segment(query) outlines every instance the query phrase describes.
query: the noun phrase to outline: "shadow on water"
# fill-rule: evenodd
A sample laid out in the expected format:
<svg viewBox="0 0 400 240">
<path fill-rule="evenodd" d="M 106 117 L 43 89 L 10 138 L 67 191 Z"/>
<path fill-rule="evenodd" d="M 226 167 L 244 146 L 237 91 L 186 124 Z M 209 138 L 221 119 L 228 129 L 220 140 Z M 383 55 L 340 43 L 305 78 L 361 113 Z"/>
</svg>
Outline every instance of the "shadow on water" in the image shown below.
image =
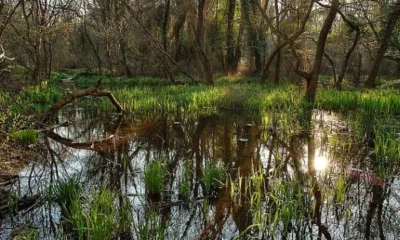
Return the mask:
<svg viewBox="0 0 400 240">
<path fill-rule="evenodd" d="M 332 113 L 315 111 L 307 132 L 296 121 L 286 119 L 278 114 L 268 114 L 268 121 L 237 115 L 226 114 L 190 117 L 181 114 L 160 116 L 150 120 L 145 118 L 125 119 L 118 115 L 100 115 L 96 110 L 69 106 L 59 113 L 59 122 L 69 122 L 45 133 L 43 140 L 48 148 L 44 163 L 32 163 L 7 188 L 14 200 L 9 197 L 1 203 L 8 209 L 0 218 L 0 238 L 6 239 L 18 234 L 27 227 L 34 229 L 39 239 L 52 239 L 64 236 L 81 239 L 95 239 L 97 229 L 84 225 L 88 231 L 81 233 L 72 214 L 74 203 L 86 215 L 81 220 L 87 224 L 89 218 L 93 223 L 94 205 L 100 213 L 113 214 L 107 238 L 118 239 L 273 239 L 398 239 L 400 235 L 399 223 L 400 209 L 399 180 L 394 173 L 397 168 L 392 165 L 385 176 L 377 174 L 382 165 L 374 152 L 374 134 L 357 136 L 346 118 Z M 62 202 L 53 197 L 59 183 L 74 178 L 83 189 L 75 201 Z M 145 176 L 150 163 L 160 160 L 162 188 L 158 197 L 151 196 Z M 209 177 L 213 187 L 207 190 L 207 178 L 210 165 L 222 169 L 223 173 Z M 37 196 L 38 200 L 26 207 L 18 205 L 18 198 Z M 110 194 L 115 211 L 105 208 L 97 198 L 106 199 Z M 102 189 L 111 189 L 109 195 L 98 192 Z"/>
</svg>

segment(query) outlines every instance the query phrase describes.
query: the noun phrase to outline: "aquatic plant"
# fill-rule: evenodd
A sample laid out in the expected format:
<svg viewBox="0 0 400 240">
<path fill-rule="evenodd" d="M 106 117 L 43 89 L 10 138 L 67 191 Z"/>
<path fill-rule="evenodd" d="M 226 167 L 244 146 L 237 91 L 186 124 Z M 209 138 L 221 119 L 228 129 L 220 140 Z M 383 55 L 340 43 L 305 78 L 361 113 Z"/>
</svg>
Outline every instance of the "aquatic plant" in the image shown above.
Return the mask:
<svg viewBox="0 0 400 240">
<path fill-rule="evenodd" d="M 113 203 L 114 201 L 114 196 L 110 190 L 105 189 L 101 189 L 95 193 L 91 202 L 90 202 L 86 208 L 81 202 L 77 200 L 72 203 L 70 214 L 68 221 L 72 226 L 76 236 L 79 239 L 111 239 L 113 235 L 118 229 L 117 220 L 118 216 Z"/>
<path fill-rule="evenodd" d="M 113 205 L 114 197 L 111 191 L 107 189 L 102 189 L 95 193 L 93 200 L 90 205 L 88 215 L 88 227 L 91 234 L 91 239 L 111 239 L 113 234 L 117 230 L 116 215 L 116 211 Z"/>
<path fill-rule="evenodd" d="M 134 224 L 134 230 L 136 234 L 136 239 L 141 240 L 148 240 L 153 239 L 162 240 L 167 238 L 167 222 L 164 222 L 157 214 L 154 210 L 150 208 L 148 212 L 137 221 L 137 224 Z"/>
<path fill-rule="evenodd" d="M 213 161 L 205 164 L 203 172 L 203 179 L 205 190 L 208 192 L 216 190 L 222 185 L 224 180 L 225 174 L 224 168 L 217 162 Z"/>
<path fill-rule="evenodd" d="M 180 176 L 178 184 L 178 194 L 180 198 L 187 199 L 190 197 L 190 189 L 191 177 L 189 165 L 189 161 L 187 161 L 183 164 L 183 168 L 182 173 Z"/>
<path fill-rule="evenodd" d="M 83 187 L 79 180 L 74 178 L 70 178 L 68 179 L 62 180 L 56 183 L 52 190 L 51 195 L 50 193 L 51 198 L 50 200 L 60 205 L 61 208 L 67 213 L 69 213 L 73 203 L 77 201 L 79 202 L 83 192 Z"/>
<path fill-rule="evenodd" d="M 17 236 L 12 239 L 21 240 L 39 240 L 39 235 L 36 229 L 32 228 L 28 226 L 25 226 L 20 229 L 16 235 Z"/>
<path fill-rule="evenodd" d="M 164 185 L 164 177 L 166 174 L 166 169 L 162 159 L 156 159 L 158 160 L 154 160 L 148 164 L 145 170 L 144 175 L 144 181 L 149 194 L 159 194 L 163 191 Z"/>
<path fill-rule="evenodd" d="M 133 220 L 132 206 L 131 205 L 128 198 L 124 198 L 122 203 L 119 209 L 118 214 L 119 218 L 117 219 L 119 220 L 118 227 L 120 233 L 127 233 L 131 231 L 131 228 Z"/>
</svg>

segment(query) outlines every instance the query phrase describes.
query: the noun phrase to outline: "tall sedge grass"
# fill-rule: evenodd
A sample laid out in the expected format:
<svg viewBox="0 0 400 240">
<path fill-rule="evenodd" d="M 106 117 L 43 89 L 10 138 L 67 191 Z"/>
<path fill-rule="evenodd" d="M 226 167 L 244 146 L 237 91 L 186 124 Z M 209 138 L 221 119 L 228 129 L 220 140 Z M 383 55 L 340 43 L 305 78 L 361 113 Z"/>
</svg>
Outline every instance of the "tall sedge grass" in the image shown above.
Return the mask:
<svg viewBox="0 0 400 240">
<path fill-rule="evenodd" d="M 167 172 L 165 164 L 162 159 L 156 159 L 149 163 L 146 168 L 144 174 L 144 181 L 147 189 L 150 194 L 159 194 L 163 191 L 164 185 L 164 178 Z"/>
<path fill-rule="evenodd" d="M 136 239 L 141 240 L 146 240 L 155 239 L 160 240 L 167 239 L 167 222 L 164 222 L 157 214 L 153 209 L 149 209 L 149 211 L 143 216 L 139 219 L 138 223 L 134 225 L 134 231 L 136 235 Z"/>
<path fill-rule="evenodd" d="M 204 167 L 203 174 L 203 179 L 205 190 L 209 193 L 216 190 L 221 186 L 223 185 L 224 178 L 225 176 L 225 172 L 223 166 L 222 166 L 216 162 L 212 161 L 214 162 L 207 163 Z"/>
<path fill-rule="evenodd" d="M 68 220 L 72 226 L 75 233 L 76 238 L 81 240 L 86 239 L 111 239 L 114 233 L 118 231 L 117 218 L 117 212 L 114 205 L 114 196 L 109 190 L 105 189 L 101 189 L 95 193 L 92 200 L 87 206 L 83 204 L 78 201 L 74 201 L 72 204 L 70 216 Z"/>
<path fill-rule="evenodd" d="M 73 203 L 78 202 L 79 202 L 83 192 L 83 186 L 77 179 L 71 178 L 56 183 L 56 184 L 53 188 L 51 193 L 50 194 L 51 198 L 50 200 L 60 205 L 61 208 L 63 213 L 67 215 L 63 217 L 70 217 L 71 210 Z"/>
<path fill-rule="evenodd" d="M 183 169 L 178 181 L 178 194 L 180 198 L 187 199 L 190 197 L 190 191 L 191 177 L 191 173 L 189 163 L 189 161 L 186 161 L 183 165 Z"/>
</svg>

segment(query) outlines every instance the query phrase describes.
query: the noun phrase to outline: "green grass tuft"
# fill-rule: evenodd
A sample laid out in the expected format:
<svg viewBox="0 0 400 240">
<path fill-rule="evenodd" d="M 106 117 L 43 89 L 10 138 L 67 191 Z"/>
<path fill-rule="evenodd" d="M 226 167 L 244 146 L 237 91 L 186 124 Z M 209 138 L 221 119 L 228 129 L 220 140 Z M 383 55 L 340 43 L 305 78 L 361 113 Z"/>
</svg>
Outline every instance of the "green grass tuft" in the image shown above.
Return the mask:
<svg viewBox="0 0 400 240">
<path fill-rule="evenodd" d="M 204 168 L 204 179 L 203 177 L 204 184 L 206 191 L 210 191 L 218 189 L 223 184 L 225 173 L 224 169 L 221 165 L 216 162 L 213 162 L 206 164 Z"/>
<path fill-rule="evenodd" d="M 10 136 L 11 138 L 20 142 L 24 145 L 27 146 L 32 144 L 36 144 L 38 141 L 38 136 L 39 136 L 37 131 L 32 129 L 28 129 L 30 130 L 20 130 L 12 132 L 11 132 Z"/>
<path fill-rule="evenodd" d="M 148 191 L 151 194 L 160 193 L 163 191 L 164 185 L 164 177 L 166 173 L 166 169 L 164 164 L 162 160 L 158 159 L 159 160 L 155 160 L 148 164 L 145 170 L 144 177 L 144 181 Z"/>
</svg>

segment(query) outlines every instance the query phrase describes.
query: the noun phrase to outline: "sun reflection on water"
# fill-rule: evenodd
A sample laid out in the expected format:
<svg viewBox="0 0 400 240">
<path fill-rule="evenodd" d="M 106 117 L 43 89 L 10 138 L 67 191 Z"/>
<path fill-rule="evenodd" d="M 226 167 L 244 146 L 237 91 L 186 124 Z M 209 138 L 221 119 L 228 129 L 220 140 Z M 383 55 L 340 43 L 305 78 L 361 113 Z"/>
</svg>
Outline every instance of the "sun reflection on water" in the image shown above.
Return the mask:
<svg viewBox="0 0 400 240">
<path fill-rule="evenodd" d="M 323 171 L 327 169 L 329 165 L 329 162 L 327 157 L 322 155 L 318 156 L 316 156 L 314 162 L 314 167 L 316 171 Z"/>
</svg>

